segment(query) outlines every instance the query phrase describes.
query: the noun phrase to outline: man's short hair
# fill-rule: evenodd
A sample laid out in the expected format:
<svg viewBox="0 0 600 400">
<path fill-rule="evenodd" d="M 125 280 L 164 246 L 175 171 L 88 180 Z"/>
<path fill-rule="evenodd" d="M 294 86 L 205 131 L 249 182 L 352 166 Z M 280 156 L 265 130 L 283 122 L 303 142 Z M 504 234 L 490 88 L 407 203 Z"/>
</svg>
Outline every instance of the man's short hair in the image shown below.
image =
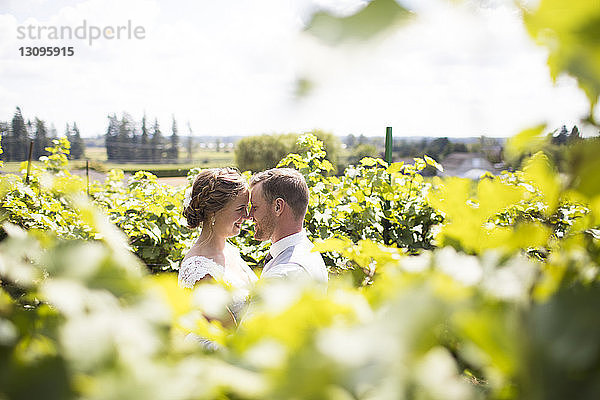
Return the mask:
<svg viewBox="0 0 600 400">
<path fill-rule="evenodd" d="M 274 168 L 255 174 L 251 179 L 250 184 L 253 188 L 256 184 L 262 183 L 262 192 L 264 197 L 270 204 L 278 198 L 282 198 L 290 207 L 294 215 L 297 219 L 304 218 L 306 213 L 309 201 L 309 190 L 306 182 L 302 174 L 296 170 L 289 168 Z"/>
</svg>

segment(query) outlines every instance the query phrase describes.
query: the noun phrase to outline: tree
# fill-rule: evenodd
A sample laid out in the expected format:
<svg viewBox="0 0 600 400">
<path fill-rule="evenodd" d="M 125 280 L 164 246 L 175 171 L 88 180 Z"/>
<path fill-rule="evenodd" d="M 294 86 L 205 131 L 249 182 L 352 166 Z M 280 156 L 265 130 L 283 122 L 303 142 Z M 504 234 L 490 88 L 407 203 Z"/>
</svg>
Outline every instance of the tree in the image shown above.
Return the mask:
<svg viewBox="0 0 600 400">
<path fill-rule="evenodd" d="M 50 145 L 50 139 L 49 141 L 47 130 L 44 121 L 36 117 L 35 120 L 35 124 L 36 128 L 34 137 L 33 154 L 33 158 L 37 160 L 40 156 L 48 155 L 48 152 L 44 149 Z"/>
<path fill-rule="evenodd" d="M 441 160 L 452 151 L 452 144 L 446 136 L 441 138 L 437 138 L 430 142 L 427 146 L 424 151 L 425 154 L 437 160 Z"/>
<path fill-rule="evenodd" d="M 462 153 L 467 153 L 468 151 L 467 147 L 464 143 L 460 142 L 453 144 L 452 149 L 453 152 Z"/>
<path fill-rule="evenodd" d="M 144 162 L 150 162 L 152 158 L 152 149 L 149 135 L 148 130 L 146 126 L 146 115 L 144 115 L 142 119 L 141 132 L 139 151 L 139 159 Z"/>
<path fill-rule="evenodd" d="M 188 125 L 189 134 L 187 144 L 187 146 L 188 160 L 191 161 L 193 156 L 193 134 L 191 126 L 188 120 L 187 127 Z"/>
<path fill-rule="evenodd" d="M 133 120 L 129 114 L 123 112 L 119 127 L 117 139 L 117 160 L 121 161 L 132 160 L 131 154 L 133 149 L 132 142 L 134 126 Z"/>
<path fill-rule="evenodd" d="M 568 143 L 571 144 L 575 143 L 582 139 L 582 137 L 578 128 L 576 125 L 574 125 L 569 135 L 568 139 Z"/>
<path fill-rule="evenodd" d="M 53 138 L 57 138 L 58 137 L 56 128 L 54 124 L 55 123 L 51 123 L 49 132 L 48 133 L 48 137 L 51 142 L 52 137 Z"/>
<path fill-rule="evenodd" d="M 27 132 L 25 122 L 20 108 L 16 106 L 16 111 L 13 117 L 11 125 L 11 134 L 6 144 L 7 160 L 14 161 L 22 161 L 26 159 L 27 153 Z"/>
<path fill-rule="evenodd" d="M 258 171 L 274 167 L 286 155 L 290 153 L 298 153 L 300 150 L 296 142 L 299 136 L 298 134 L 277 134 L 273 135 L 268 135 L 252 136 L 244 138 L 237 142 L 234 152 L 237 165 L 240 170 L 245 170 Z M 319 130 L 315 130 L 309 133 L 314 135 L 324 143 L 324 147 L 327 153 L 326 157 L 336 169 L 338 168 L 337 161 L 341 146 L 340 140 L 333 134 Z"/>
<path fill-rule="evenodd" d="M 152 150 L 152 162 L 160 162 L 162 158 L 163 154 L 164 139 L 163 139 L 157 119 L 156 118 L 152 130 L 151 148 Z"/>
<path fill-rule="evenodd" d="M 6 150 L 6 143 L 8 142 L 10 133 L 10 125 L 6 122 L 1 122 L 0 120 L 0 139 L 1 137 L 0 149 L 4 148 L 4 153 L 0 153 L 1 154 L 3 155 L 0 156 L 2 160 L 8 160 Z"/>
<path fill-rule="evenodd" d="M 106 134 L 105 139 L 105 143 L 107 155 L 107 160 L 116 160 L 118 156 L 117 140 L 119 132 L 119 123 L 115 114 L 112 115 L 108 115 L 109 123 Z"/>
<path fill-rule="evenodd" d="M 348 149 L 349 148 L 353 148 L 356 144 L 357 140 L 355 136 L 352 134 L 350 134 L 346 136 L 345 141 L 344 141 Z"/>
<path fill-rule="evenodd" d="M 297 135 L 292 134 L 282 135 L 266 135 L 251 136 L 240 139 L 236 144 L 234 155 L 236 163 L 239 169 L 243 171 L 249 170 L 255 172 L 275 167 L 282 158 L 293 150 Z"/>
<path fill-rule="evenodd" d="M 557 135 L 553 135 L 551 140 L 552 144 L 559 145 L 563 145 L 567 144 L 569 136 L 569 133 L 565 125 L 563 125 L 560 131 Z"/>
<path fill-rule="evenodd" d="M 84 157 L 85 149 L 85 145 L 81 137 L 80 132 L 75 122 L 74 121 L 71 132 L 71 136 L 70 143 L 71 141 L 70 159 L 80 159 Z"/>
<path fill-rule="evenodd" d="M 366 157 L 378 157 L 379 153 L 376 147 L 372 144 L 368 144 L 364 143 L 365 144 L 359 144 L 354 146 L 348 159 L 348 164 L 354 165 L 358 164 L 360 160 Z"/>
<path fill-rule="evenodd" d="M 179 154 L 178 149 L 179 143 L 178 130 L 176 120 L 173 114 L 172 121 L 172 133 L 170 137 L 170 143 L 169 147 L 167 151 L 167 158 L 171 161 L 177 161 Z"/>
</svg>

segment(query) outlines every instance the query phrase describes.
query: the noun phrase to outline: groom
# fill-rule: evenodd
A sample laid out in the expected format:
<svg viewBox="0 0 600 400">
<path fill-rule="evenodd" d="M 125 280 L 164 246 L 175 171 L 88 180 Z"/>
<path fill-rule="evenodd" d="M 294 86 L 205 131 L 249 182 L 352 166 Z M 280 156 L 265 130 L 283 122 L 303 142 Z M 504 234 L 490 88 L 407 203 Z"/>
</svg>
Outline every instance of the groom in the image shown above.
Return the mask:
<svg viewBox="0 0 600 400">
<path fill-rule="evenodd" d="M 272 243 L 262 271 L 261 278 L 285 278 L 297 276 L 306 276 L 318 282 L 326 284 L 328 279 L 327 270 L 320 254 L 311 251 L 314 246 L 309 240 L 303 226 L 303 221 L 307 210 L 309 199 L 309 191 L 305 179 L 298 171 L 288 168 L 274 168 L 255 174 L 251 180 L 251 208 L 249 216 L 255 223 L 255 231 L 254 238 L 261 241 L 270 240 Z"/>
</svg>

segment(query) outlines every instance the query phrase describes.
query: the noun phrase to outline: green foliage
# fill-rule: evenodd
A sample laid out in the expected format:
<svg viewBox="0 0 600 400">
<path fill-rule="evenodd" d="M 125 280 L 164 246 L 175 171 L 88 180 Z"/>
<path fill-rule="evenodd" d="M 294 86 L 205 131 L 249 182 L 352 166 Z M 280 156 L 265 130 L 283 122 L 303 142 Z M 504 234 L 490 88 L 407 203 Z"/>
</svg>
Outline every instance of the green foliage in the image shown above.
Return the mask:
<svg viewBox="0 0 600 400">
<path fill-rule="evenodd" d="M 567 0 L 541 0 L 537 9 L 525 13 L 524 21 L 529 33 L 536 41 L 549 49 L 548 63 L 552 77 L 555 81 L 561 73 L 566 73 L 576 78 L 580 87 L 587 95 L 590 105 L 588 120 L 594 122 L 594 110 L 600 94 L 600 47 L 597 42 L 600 37 L 600 8 L 596 0 L 579 0 L 575 2 Z"/>
<path fill-rule="evenodd" d="M 39 158 L 44 164 L 47 170 L 53 172 L 58 172 L 62 170 L 65 170 L 68 164 L 68 157 L 70 153 L 71 144 L 66 137 L 60 137 L 62 138 L 52 140 L 53 146 L 47 147 L 44 149 L 51 154 L 48 156 L 43 156 Z"/>
<path fill-rule="evenodd" d="M 129 244 L 134 252 L 144 261 L 151 271 L 178 269 L 178 265 L 186 250 L 191 246 L 192 232 L 185 227 L 185 222 L 182 218 L 181 204 L 183 200 L 183 194 L 181 189 L 159 184 L 155 175 L 142 171 L 138 172 L 124 185 L 122 171 L 112 170 L 104 186 L 96 184 L 91 188 L 91 195 L 95 202 L 103 208 L 113 223 L 117 225 L 129 238 Z"/>
<path fill-rule="evenodd" d="M 363 158 L 368 157 L 376 157 L 380 154 L 375 145 L 369 144 L 363 143 L 365 144 L 359 144 L 355 146 L 351 149 L 350 155 L 348 158 L 348 165 L 355 165 L 359 163 Z"/>
<path fill-rule="evenodd" d="M 42 167 L 34 166 L 28 186 L 19 175 L 0 176 L 1 215 L 3 234 L 0 244 L 0 398 L 17 399 L 205 399 L 390 399 L 552 399 L 600 397 L 600 326 L 597 315 L 600 304 L 600 199 L 598 139 L 574 145 L 570 167 L 559 173 L 551 156 L 538 150 L 541 128 L 517 136 L 511 145 L 514 157 L 524 157 L 523 169 L 474 182 L 456 178 L 424 180 L 420 173 L 427 166 L 441 168 L 431 157 L 417 158 L 412 166 L 368 157 L 339 177 L 327 175 L 334 167 L 325 158 L 323 144 L 310 134 L 299 138 L 300 152 L 288 155 L 279 163 L 300 169 L 310 185 L 311 199 L 306 226 L 335 272 L 326 293 L 303 281 L 260 283 L 253 292 L 248 310 L 238 327 L 228 328 L 201 315 L 220 316 L 235 296 L 229 287 L 208 283 L 191 290 L 179 289 L 174 274 L 149 274 L 131 248 L 144 258 L 145 245 L 168 248 L 162 259 L 178 260 L 189 233 L 178 224 L 183 190 L 160 186 L 153 175 L 139 172 L 125 185 L 122 172 L 111 171 L 107 182 L 90 187 L 91 199 L 81 195 L 86 185 L 67 171 L 68 144 L 57 140 Z M 565 6 L 556 32 L 577 22 L 585 30 L 597 14 L 582 5 L 586 15 Z M 247 229 L 236 239 L 246 256 L 256 260 L 264 248 L 254 248 Z M 213 352 L 183 338 L 189 331 L 214 341 L 221 347 Z M 542 0 L 538 18 L 552 6 L 563 2 Z M 555 52 L 572 54 L 559 43 Z"/>
<path fill-rule="evenodd" d="M 173 274 L 149 275 L 140 258 L 155 271 L 175 267 L 193 234 L 180 225 L 182 190 L 159 185 L 153 175 L 140 171 L 125 185 L 121 171 L 111 171 L 106 182 L 90 186 L 90 200 L 79 195 L 85 184 L 63 167 L 64 148 L 58 140 L 44 168 L 34 167 L 29 186 L 17 175 L 2 176 L 0 190 L 5 218 L 28 229 L 27 233 L 13 225 L 3 224 L 6 237 L 0 244 L 0 394 L 10 398 L 96 398 L 106 396 L 120 398 L 357 398 L 414 397 L 417 392 L 430 399 L 545 398 L 586 390 L 591 399 L 598 396 L 599 325 L 593 324 L 600 296 L 599 188 L 582 185 L 579 177 L 589 179 L 592 170 L 574 168 L 577 179 L 561 178 L 546 155 L 537 153 L 527 161 L 523 170 L 473 182 L 456 179 L 425 181 L 419 173 L 427 166 L 442 168 L 431 158 L 416 159 L 414 165 L 387 164 L 380 159 L 366 158 L 339 177 L 327 175 L 333 166 L 326 159 L 322 143 L 310 134 L 299 138 L 300 154 L 289 154 L 279 165 L 291 165 L 303 172 L 310 186 L 311 200 L 306 226 L 335 274 L 326 293 L 300 281 L 258 285 L 247 313 L 238 328 L 226 328 L 200 315 L 220 315 L 234 294 L 220 285 L 201 285 L 193 291 L 179 289 Z M 249 227 L 234 239 L 248 260 L 259 261 L 266 248 L 252 241 Z M 217 342 L 222 349 L 212 353 L 183 339 L 189 331 Z M 594 162 L 596 152 L 582 153 L 580 166 Z"/>
<path fill-rule="evenodd" d="M 294 134 L 286 134 L 284 135 L 268 135 L 252 136 L 243 138 L 236 143 L 235 154 L 235 162 L 240 170 L 256 172 L 275 167 L 281 159 L 290 153 L 298 153 L 301 149 L 297 143 L 300 135 Z M 334 172 L 339 167 L 337 166 L 341 144 L 338 138 L 332 134 L 318 130 L 310 132 L 322 141 L 323 141 L 326 152 L 326 157 L 334 167 Z"/>
<path fill-rule="evenodd" d="M 428 205 L 426 195 L 430 187 L 419 173 L 428 163 L 437 164 L 431 159 L 416 159 L 415 165 L 396 163 L 389 165 L 379 158 L 363 158 L 358 166 L 349 166 L 342 176 L 328 176 L 333 167 L 325 158 L 322 142 L 312 135 L 304 135 L 299 138 L 301 154 L 290 154 L 280 162 L 280 166 L 291 165 L 304 174 L 310 190 L 310 200 L 305 226 L 315 239 L 328 239 L 341 236 L 349 239 L 352 244 L 368 239 L 405 249 L 408 253 L 415 253 L 422 249 L 432 248 L 433 228 L 442 221 L 441 215 Z M 334 269 L 353 269 L 356 281 L 366 283 L 370 282 L 372 271 L 359 268 L 340 256 L 338 250 L 325 255 L 328 265 Z"/>
<path fill-rule="evenodd" d="M 306 30 L 310 33 L 329 45 L 335 45 L 343 43 L 358 43 L 363 42 L 378 36 L 387 31 L 393 26 L 404 21 L 412 14 L 393 0 L 380 0 L 371 2 L 358 12 L 352 15 L 342 17 L 334 16 L 327 12 L 318 12 L 314 14 Z"/>
<path fill-rule="evenodd" d="M 242 138 L 236 143 L 235 152 L 235 162 L 240 170 L 246 170 L 256 172 L 275 167 L 279 161 L 286 155 L 293 146 L 295 139 L 295 135 L 290 134 L 286 135 L 267 135 L 253 136 Z"/>
<path fill-rule="evenodd" d="M 151 271 L 177 269 L 185 249 L 189 247 L 194 233 L 185 227 L 181 217 L 182 189 L 159 184 L 155 175 L 145 172 L 138 172 L 125 185 L 123 171 L 111 170 L 105 183 L 94 182 L 87 189 L 85 180 L 68 172 L 69 142 L 64 138 L 53 140 L 54 146 L 46 149 L 51 155 L 41 157 L 43 168 L 32 164 L 29 184 L 24 183 L 23 177 L 11 174 L 2 177 L 0 181 L 0 195 L 2 199 L 0 221 L 8 221 L 28 230 L 37 231 L 47 231 L 63 239 L 102 239 L 88 224 L 78 205 L 86 190 L 96 205 L 103 209 L 113 223 L 117 225 L 127 236 L 131 250 L 143 260 Z M 20 170 L 27 169 L 24 162 Z"/>
</svg>

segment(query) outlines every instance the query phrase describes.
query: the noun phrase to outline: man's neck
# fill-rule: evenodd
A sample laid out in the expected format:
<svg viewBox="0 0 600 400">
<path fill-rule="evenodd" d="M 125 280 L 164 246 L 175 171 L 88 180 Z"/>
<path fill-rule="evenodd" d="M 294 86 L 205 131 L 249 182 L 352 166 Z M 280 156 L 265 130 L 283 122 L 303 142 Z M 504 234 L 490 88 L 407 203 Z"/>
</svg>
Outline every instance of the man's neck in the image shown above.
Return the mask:
<svg viewBox="0 0 600 400">
<path fill-rule="evenodd" d="M 301 232 L 303 228 L 302 223 L 298 224 L 292 226 L 284 227 L 275 230 L 271 238 L 272 243 L 274 243 L 284 238 L 300 232 Z"/>
</svg>

